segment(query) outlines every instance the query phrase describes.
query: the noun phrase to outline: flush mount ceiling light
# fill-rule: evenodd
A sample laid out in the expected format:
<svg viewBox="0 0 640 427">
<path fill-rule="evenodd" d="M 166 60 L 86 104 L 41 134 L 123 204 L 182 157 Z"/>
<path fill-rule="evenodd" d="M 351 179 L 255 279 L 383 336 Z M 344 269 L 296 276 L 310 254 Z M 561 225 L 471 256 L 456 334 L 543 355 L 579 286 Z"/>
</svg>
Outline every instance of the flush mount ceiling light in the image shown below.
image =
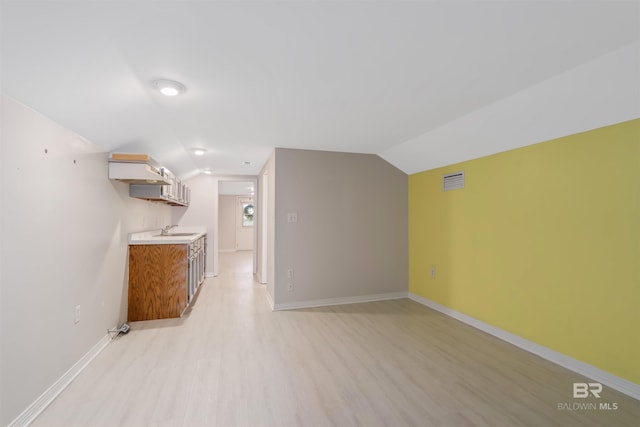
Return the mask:
<svg viewBox="0 0 640 427">
<path fill-rule="evenodd" d="M 207 169 L 203 170 L 204 175 L 205 174 L 209 174 L 208 175 L 212 174 L 212 170 L 208 169 Z"/>
<path fill-rule="evenodd" d="M 163 95 L 168 96 L 175 96 L 182 93 L 186 90 L 186 87 L 182 84 L 178 82 L 169 80 L 160 79 L 153 81 L 153 86 L 160 91 Z"/>
<path fill-rule="evenodd" d="M 207 151 L 206 149 L 198 147 L 194 148 L 193 147 L 190 151 L 195 155 L 197 156 L 201 156 L 205 154 Z"/>
</svg>

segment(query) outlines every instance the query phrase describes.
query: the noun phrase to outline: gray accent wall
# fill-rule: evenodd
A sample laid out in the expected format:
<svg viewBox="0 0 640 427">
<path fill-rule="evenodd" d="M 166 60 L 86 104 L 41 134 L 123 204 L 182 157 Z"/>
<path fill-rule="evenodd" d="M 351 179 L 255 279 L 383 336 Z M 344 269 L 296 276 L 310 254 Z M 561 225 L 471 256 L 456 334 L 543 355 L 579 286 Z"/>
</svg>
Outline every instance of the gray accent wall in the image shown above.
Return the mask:
<svg viewBox="0 0 640 427">
<path fill-rule="evenodd" d="M 408 287 L 408 176 L 377 155 L 276 148 L 275 153 L 275 204 L 274 297 L 275 305 L 310 302 L 334 299 L 406 292 Z M 297 223 L 288 222 L 288 213 L 297 213 Z M 293 269 L 293 279 L 288 277 L 288 269 Z M 293 280 L 293 291 L 288 285 Z"/>
</svg>

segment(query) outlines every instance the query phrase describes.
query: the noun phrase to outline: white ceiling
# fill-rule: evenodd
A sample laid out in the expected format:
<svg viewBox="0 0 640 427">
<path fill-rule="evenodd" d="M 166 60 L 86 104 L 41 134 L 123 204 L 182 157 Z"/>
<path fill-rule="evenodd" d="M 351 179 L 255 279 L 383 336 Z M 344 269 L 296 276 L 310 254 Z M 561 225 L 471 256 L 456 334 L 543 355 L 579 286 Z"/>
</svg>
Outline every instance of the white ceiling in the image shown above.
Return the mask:
<svg viewBox="0 0 640 427">
<path fill-rule="evenodd" d="M 141 1 L 110 2 L 4 1 L 2 5 L 2 92 L 42 113 L 110 151 L 146 152 L 184 178 L 208 167 L 221 174 L 257 174 L 274 147 L 303 148 L 380 154 L 491 104 L 639 39 L 639 1 L 412 1 L 297 1 L 279 2 Z M 158 78 L 174 79 L 187 86 L 187 92 L 175 98 L 165 98 L 151 88 L 151 81 Z M 198 145 L 209 149 L 205 156 L 196 157 L 187 150 Z M 440 144 L 433 149 L 448 150 Z"/>
<path fill-rule="evenodd" d="M 220 180 L 218 186 L 218 194 L 221 195 L 250 196 L 255 194 L 255 184 L 250 181 L 242 181 Z"/>
</svg>

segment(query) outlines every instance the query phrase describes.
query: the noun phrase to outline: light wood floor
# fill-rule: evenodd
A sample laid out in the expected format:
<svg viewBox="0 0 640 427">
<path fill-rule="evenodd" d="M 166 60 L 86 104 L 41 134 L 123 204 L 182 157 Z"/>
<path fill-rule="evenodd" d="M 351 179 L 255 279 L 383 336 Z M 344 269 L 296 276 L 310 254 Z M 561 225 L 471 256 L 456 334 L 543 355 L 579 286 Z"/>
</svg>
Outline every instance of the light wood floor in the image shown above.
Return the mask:
<svg viewBox="0 0 640 427">
<path fill-rule="evenodd" d="M 221 276 L 206 280 L 192 311 L 181 319 L 133 323 L 131 332 L 110 344 L 32 425 L 36 427 L 255 426 L 639 426 L 640 402 L 605 387 L 601 400 L 572 399 L 572 384 L 586 379 L 407 299 L 271 313 L 265 298 L 263 285 L 254 282 L 251 272 L 251 252 L 221 253 Z M 560 404 L 616 402 L 618 410 L 559 410 Z"/>
</svg>

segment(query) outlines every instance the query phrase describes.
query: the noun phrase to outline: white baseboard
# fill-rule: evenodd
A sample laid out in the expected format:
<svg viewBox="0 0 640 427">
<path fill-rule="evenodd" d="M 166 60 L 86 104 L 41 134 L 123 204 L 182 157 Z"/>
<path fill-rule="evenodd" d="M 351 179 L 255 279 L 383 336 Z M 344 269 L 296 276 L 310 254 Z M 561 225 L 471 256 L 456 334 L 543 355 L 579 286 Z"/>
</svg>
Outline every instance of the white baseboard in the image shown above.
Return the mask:
<svg viewBox="0 0 640 427">
<path fill-rule="evenodd" d="M 360 296 L 342 297 L 316 300 L 293 302 L 275 303 L 273 307 L 274 311 L 317 307 L 348 304 L 360 303 L 377 301 L 395 299 L 407 298 L 407 292 L 391 292 L 393 293 L 376 294 Z"/>
<path fill-rule="evenodd" d="M 640 385 L 614 375 L 601 369 L 565 355 L 556 351 L 496 327 L 415 294 L 409 291 L 408 297 L 412 300 L 442 313 L 518 347 L 572 371 L 596 381 L 635 399 L 640 400 Z"/>
<path fill-rule="evenodd" d="M 265 285 L 267 284 L 267 282 L 266 278 L 263 278 L 259 271 L 255 273 L 258 283 Z"/>
<path fill-rule="evenodd" d="M 47 406 L 51 404 L 54 400 L 86 367 L 97 355 L 101 353 L 104 349 L 111 341 L 111 337 L 107 334 L 97 343 L 77 362 L 52 385 L 30 405 L 15 419 L 7 427 L 25 427 L 32 423 L 36 418 Z"/>
<path fill-rule="evenodd" d="M 266 285 L 264 289 L 264 290 L 267 301 L 272 311 L 276 310 L 275 309 L 274 307 L 275 307 L 273 299 L 271 295 L 266 288 Z"/>
</svg>

